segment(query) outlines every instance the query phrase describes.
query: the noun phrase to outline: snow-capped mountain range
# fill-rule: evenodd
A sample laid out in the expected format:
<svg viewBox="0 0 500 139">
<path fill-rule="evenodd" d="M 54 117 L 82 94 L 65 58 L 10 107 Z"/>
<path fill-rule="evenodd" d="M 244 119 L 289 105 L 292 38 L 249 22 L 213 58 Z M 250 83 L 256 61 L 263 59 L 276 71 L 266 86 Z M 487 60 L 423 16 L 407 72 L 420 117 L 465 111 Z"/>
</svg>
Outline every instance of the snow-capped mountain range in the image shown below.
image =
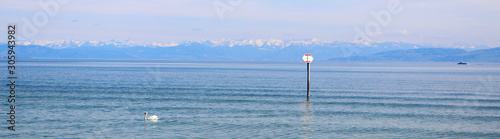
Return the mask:
<svg viewBox="0 0 500 139">
<path fill-rule="evenodd" d="M 131 40 L 113 40 L 102 42 L 104 41 L 83 40 L 66 40 L 62 39 L 60 40 L 22 40 L 18 41 L 18 44 L 25 45 L 36 45 L 43 46 L 56 49 L 70 48 L 83 47 L 100 47 L 105 46 L 126 47 L 135 47 L 139 46 L 146 47 L 168 47 L 175 46 L 179 45 L 175 43 L 171 43 L 149 42 L 138 42 Z"/>
<path fill-rule="evenodd" d="M 242 46 L 263 47 L 268 48 L 277 48 L 282 49 L 291 46 L 322 46 L 335 47 L 342 46 L 365 47 L 397 47 L 403 45 L 414 45 L 413 48 L 420 48 L 417 46 L 434 47 L 443 47 L 443 44 L 414 44 L 402 42 L 380 42 L 364 39 L 348 42 L 342 42 L 338 41 L 332 42 L 322 41 L 313 37 L 312 39 L 296 40 L 267 39 L 269 40 L 261 39 L 251 40 L 247 39 L 233 40 L 229 39 L 213 40 L 194 40 L 178 42 L 142 42 L 131 40 L 115 40 L 105 41 L 83 40 L 66 40 L 62 39 L 58 40 L 18 40 L 17 45 L 34 45 L 43 46 L 55 49 L 86 47 L 100 47 L 107 46 L 123 48 L 130 47 L 150 47 L 154 48 L 159 47 L 170 47 L 192 45 L 196 44 L 214 47 L 218 47 L 223 46 L 227 47 Z M 446 48 L 458 48 L 468 50 L 486 49 L 490 47 L 482 45 L 464 44 L 465 43 L 457 44 L 445 45 Z M 388 43 L 393 44 L 393 46 L 387 46 Z"/>
<path fill-rule="evenodd" d="M 50 48 L 59 49 L 65 48 L 86 47 L 99 47 L 104 46 L 127 47 L 172 47 L 181 45 L 192 44 L 198 44 L 209 45 L 213 47 L 218 46 L 226 46 L 230 47 L 237 46 L 253 46 L 262 47 L 269 46 L 281 48 L 287 47 L 291 45 L 320 45 L 328 43 L 328 42 L 313 38 L 314 39 L 300 40 L 286 40 L 274 39 L 264 40 L 260 39 L 254 40 L 230 40 L 226 39 L 216 40 L 194 40 L 178 42 L 141 42 L 130 40 L 116 40 L 104 41 L 82 40 L 66 40 L 62 39 L 58 40 L 19 40 L 17 43 L 21 45 L 34 45 L 45 46 Z"/>
<path fill-rule="evenodd" d="M 234 40 L 227 39 L 215 40 L 197 40 L 177 42 L 139 42 L 131 40 L 120 40 L 100 41 L 84 40 L 55 40 L 51 41 L 45 40 L 17 40 L 16 56 L 20 57 L 43 58 L 107 58 L 130 59 L 162 59 L 207 60 L 294 60 L 305 53 L 313 53 L 316 60 L 326 60 L 341 57 L 365 56 L 377 53 L 396 50 L 405 50 L 423 48 L 443 48 L 442 46 L 434 44 L 419 44 L 403 42 L 380 42 L 363 39 L 350 42 L 335 41 L 333 42 L 322 41 L 314 38 L 300 40 L 262 39 L 252 40 L 248 39 Z M 487 46 L 463 44 L 445 46 L 444 48 L 459 49 L 470 51 L 490 48 Z M 7 47 L 0 47 L 0 53 L 5 56 L 7 52 Z M 6 42 L 0 42 L 0 46 L 6 46 Z"/>
</svg>

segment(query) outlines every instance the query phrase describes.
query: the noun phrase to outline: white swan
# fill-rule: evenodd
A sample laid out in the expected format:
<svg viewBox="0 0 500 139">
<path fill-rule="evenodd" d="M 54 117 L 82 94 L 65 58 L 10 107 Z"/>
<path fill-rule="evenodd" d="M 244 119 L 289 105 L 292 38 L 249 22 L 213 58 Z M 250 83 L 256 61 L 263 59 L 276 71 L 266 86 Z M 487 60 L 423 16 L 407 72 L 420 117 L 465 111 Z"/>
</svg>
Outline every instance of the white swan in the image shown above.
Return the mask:
<svg viewBox="0 0 500 139">
<path fill-rule="evenodd" d="M 156 121 L 159 119 L 158 116 L 154 115 L 147 117 L 148 113 L 146 112 L 145 112 L 145 120 L 149 120 Z"/>
</svg>

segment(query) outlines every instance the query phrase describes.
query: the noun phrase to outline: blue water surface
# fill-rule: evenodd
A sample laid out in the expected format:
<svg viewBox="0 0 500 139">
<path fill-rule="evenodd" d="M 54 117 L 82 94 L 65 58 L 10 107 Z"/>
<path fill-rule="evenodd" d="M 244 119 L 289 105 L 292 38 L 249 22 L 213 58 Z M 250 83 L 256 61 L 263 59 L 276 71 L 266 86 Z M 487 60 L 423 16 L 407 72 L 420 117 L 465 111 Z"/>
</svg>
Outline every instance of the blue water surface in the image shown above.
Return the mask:
<svg viewBox="0 0 500 139">
<path fill-rule="evenodd" d="M 328 62 L 316 61 L 311 64 L 311 98 L 306 98 L 306 65 L 300 61 L 179 61 L 157 60 L 72 60 L 28 59 L 18 61 L 16 69 L 18 74 L 16 93 L 16 132 L 8 130 L 8 115 L 4 114 L 0 116 L 2 128 L 0 134 L 4 138 L 164 138 L 346 138 L 500 138 L 500 64 L 476 63 L 465 66 L 454 63 L 397 63 Z M 3 86 L 1 106 L 2 113 L 8 112 L 8 86 Z M 144 115 L 146 111 L 151 115 L 156 115 L 160 118 L 157 122 L 151 121 L 145 122 Z M 1 76 L 1 82 L 7 85 L 6 70 Z M 4 61 L 1 66 L 7 67 Z"/>
</svg>

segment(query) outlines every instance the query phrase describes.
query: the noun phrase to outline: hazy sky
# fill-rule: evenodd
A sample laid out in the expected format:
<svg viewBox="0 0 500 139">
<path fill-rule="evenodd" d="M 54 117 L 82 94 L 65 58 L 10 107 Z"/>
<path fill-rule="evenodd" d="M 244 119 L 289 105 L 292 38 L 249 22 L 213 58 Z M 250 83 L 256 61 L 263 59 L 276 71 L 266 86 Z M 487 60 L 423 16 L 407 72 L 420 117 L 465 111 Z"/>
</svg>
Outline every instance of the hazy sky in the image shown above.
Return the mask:
<svg viewBox="0 0 500 139">
<path fill-rule="evenodd" d="M 379 41 L 397 41 L 423 43 L 460 43 L 483 44 L 495 47 L 500 46 L 500 0 L 494 0 L 399 0 L 358 0 L 354 1 L 342 0 L 140 0 L 77 0 L 60 2 L 53 0 L 4 0 L 0 6 L 0 21 L 3 25 L 0 37 L 6 39 L 6 27 L 8 23 L 15 23 L 20 26 L 18 35 L 23 39 L 55 40 L 60 39 L 93 40 L 104 41 L 113 39 L 118 40 L 132 39 L 138 41 L 163 41 L 161 42 L 192 40 L 247 39 L 305 39 L 316 38 L 326 41 L 353 41 L 361 33 L 365 34 L 364 38 Z"/>
</svg>

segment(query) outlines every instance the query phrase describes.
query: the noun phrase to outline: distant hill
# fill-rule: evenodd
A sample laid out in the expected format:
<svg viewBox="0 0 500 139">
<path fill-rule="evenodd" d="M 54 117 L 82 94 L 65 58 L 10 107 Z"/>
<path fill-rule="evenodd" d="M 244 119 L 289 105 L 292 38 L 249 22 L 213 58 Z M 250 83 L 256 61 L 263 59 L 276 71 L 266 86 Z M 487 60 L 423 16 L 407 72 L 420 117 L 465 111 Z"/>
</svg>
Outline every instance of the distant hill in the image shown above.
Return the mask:
<svg viewBox="0 0 500 139">
<path fill-rule="evenodd" d="M 458 62 L 462 61 L 467 62 L 487 62 L 500 63 L 500 46 L 499 48 L 495 48 L 479 50 L 469 52 L 461 49 L 430 48 L 426 48 L 403 50 L 396 50 L 381 52 L 375 54 L 364 56 L 340 57 L 329 59 L 331 61 L 396 61 L 419 62 Z"/>
<path fill-rule="evenodd" d="M 463 61 L 478 62 L 487 62 L 500 63 L 500 47 L 497 47 L 499 48 L 495 48 L 482 50 L 473 51 L 468 53 L 457 55 L 450 56 L 448 60 L 459 59 L 463 59 Z"/>
</svg>

